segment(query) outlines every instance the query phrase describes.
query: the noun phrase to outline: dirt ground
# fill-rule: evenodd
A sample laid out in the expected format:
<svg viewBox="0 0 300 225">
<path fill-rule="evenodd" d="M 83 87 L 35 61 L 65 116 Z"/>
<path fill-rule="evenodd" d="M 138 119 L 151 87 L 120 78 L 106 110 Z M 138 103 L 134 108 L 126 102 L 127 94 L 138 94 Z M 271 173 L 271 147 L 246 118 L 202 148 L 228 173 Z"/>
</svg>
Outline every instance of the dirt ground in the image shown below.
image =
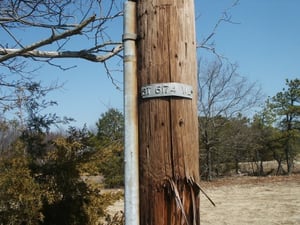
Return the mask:
<svg viewBox="0 0 300 225">
<path fill-rule="evenodd" d="M 275 225 L 300 225 L 300 174 L 291 176 L 269 177 L 260 178 L 256 177 L 242 177 L 228 178 L 208 183 L 209 182 L 202 182 L 202 186 L 215 203 L 217 207 L 214 207 L 202 193 L 200 197 L 201 201 L 200 209 L 201 213 L 201 225 Z"/>
<path fill-rule="evenodd" d="M 287 225 L 300 225 L 300 174 L 291 176 L 255 177 L 234 177 L 221 179 L 211 182 L 201 182 L 201 186 L 214 202 L 216 207 L 211 204 L 203 194 L 200 195 L 201 201 L 200 209 L 201 213 L 201 225 Z M 123 209 L 123 200 L 119 200 L 115 205 L 110 207 L 109 211 L 113 214 Z"/>
</svg>

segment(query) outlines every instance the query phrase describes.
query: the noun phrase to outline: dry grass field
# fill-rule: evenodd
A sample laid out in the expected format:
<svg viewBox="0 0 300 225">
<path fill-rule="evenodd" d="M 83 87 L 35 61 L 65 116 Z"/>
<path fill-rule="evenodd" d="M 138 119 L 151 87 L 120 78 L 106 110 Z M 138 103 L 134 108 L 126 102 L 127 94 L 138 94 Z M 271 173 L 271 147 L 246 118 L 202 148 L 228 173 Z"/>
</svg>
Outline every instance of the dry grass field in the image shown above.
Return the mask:
<svg viewBox="0 0 300 225">
<path fill-rule="evenodd" d="M 201 186 L 216 205 L 215 208 L 208 200 L 202 192 L 200 196 L 201 225 L 300 225 L 300 163 L 299 160 L 295 163 L 294 171 L 297 173 L 290 176 L 267 176 L 263 177 L 247 176 L 235 176 L 217 179 L 210 182 L 201 181 Z M 114 205 L 109 207 L 108 212 L 112 215 L 119 211 L 123 211 L 124 204 L 122 200 L 118 200 Z M 264 167 L 267 171 L 276 168 L 276 162 L 265 162 Z M 250 170 L 249 163 L 241 165 L 242 170 Z"/>
<path fill-rule="evenodd" d="M 202 187 L 215 203 L 216 207 L 211 204 L 203 194 L 200 195 L 201 201 L 201 225 L 300 225 L 300 174 L 289 176 L 252 177 L 249 176 L 232 177 L 220 179 L 210 182 L 201 182 Z M 109 207 L 109 211 L 112 215 L 121 210 L 123 211 L 123 200 L 121 200 Z"/>
<path fill-rule="evenodd" d="M 202 182 L 202 186 L 206 191 L 208 195 L 212 198 L 216 205 L 216 208 L 209 202 L 203 194 L 201 194 L 201 225 L 275 225 L 300 225 L 300 174 L 289 176 L 255 177 L 250 177 L 246 176 L 242 177 L 227 178 L 221 179 L 211 182 Z"/>
</svg>

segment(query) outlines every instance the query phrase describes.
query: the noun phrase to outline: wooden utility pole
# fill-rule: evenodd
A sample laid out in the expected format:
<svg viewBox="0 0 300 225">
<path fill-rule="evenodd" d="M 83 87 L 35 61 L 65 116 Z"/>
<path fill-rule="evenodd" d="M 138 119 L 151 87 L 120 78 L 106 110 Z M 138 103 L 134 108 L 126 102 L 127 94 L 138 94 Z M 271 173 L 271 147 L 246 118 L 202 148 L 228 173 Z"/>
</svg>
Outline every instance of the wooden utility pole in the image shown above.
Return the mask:
<svg viewBox="0 0 300 225">
<path fill-rule="evenodd" d="M 196 54 L 194 0 L 137 0 L 137 66 L 139 98 L 138 106 L 139 122 L 139 149 L 140 215 L 140 225 L 200 225 L 199 204 L 199 163 L 197 101 Z"/>
</svg>

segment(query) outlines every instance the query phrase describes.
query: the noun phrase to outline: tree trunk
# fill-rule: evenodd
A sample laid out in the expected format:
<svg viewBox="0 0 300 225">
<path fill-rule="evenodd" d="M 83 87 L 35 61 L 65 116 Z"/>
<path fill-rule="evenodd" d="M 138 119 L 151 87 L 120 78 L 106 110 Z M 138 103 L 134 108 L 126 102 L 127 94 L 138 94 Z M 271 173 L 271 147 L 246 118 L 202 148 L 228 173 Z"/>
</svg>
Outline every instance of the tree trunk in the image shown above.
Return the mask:
<svg viewBox="0 0 300 225">
<path fill-rule="evenodd" d="M 282 160 L 280 159 L 277 160 L 276 158 L 276 160 L 278 164 L 277 168 L 276 175 L 280 175 L 285 173 L 282 166 Z"/>
<path fill-rule="evenodd" d="M 290 139 L 290 134 L 286 144 L 285 149 L 285 153 L 287 168 L 287 174 L 290 175 L 292 174 L 293 162 L 291 155 Z"/>
<path fill-rule="evenodd" d="M 213 148 L 209 147 L 207 149 L 207 171 L 206 180 L 208 181 L 212 181 L 212 149 Z"/>
<path fill-rule="evenodd" d="M 189 85 L 193 87 L 192 99 L 180 96 L 154 96 L 146 98 L 139 97 L 139 143 L 140 177 L 140 209 L 141 225 L 200 225 L 199 204 L 199 162 L 197 106 L 196 53 L 194 6 L 193 0 L 143 0 L 137 0 L 137 27 L 138 39 L 137 43 L 138 55 L 138 84 L 139 90 L 148 85 L 162 83 L 168 83 L 161 86 L 157 85 L 154 92 L 161 94 L 171 87 L 171 82 Z"/>
</svg>

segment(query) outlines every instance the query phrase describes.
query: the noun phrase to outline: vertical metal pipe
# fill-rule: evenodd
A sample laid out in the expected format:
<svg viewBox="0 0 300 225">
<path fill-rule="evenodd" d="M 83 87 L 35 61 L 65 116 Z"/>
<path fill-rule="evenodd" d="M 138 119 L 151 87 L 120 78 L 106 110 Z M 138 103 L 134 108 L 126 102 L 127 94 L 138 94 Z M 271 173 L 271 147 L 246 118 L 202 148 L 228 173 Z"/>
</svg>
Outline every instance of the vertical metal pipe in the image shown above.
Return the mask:
<svg viewBox="0 0 300 225">
<path fill-rule="evenodd" d="M 137 112 L 138 108 L 137 102 L 138 98 L 137 81 L 137 75 L 136 42 L 135 44 L 136 36 L 136 3 L 133 1 L 125 1 L 124 6 L 124 32 L 123 36 L 124 52 L 124 106 L 125 128 L 125 150 L 124 154 L 125 168 L 125 225 L 139 225 L 140 220 L 139 213 L 139 181 L 138 150 L 138 116 Z"/>
</svg>

